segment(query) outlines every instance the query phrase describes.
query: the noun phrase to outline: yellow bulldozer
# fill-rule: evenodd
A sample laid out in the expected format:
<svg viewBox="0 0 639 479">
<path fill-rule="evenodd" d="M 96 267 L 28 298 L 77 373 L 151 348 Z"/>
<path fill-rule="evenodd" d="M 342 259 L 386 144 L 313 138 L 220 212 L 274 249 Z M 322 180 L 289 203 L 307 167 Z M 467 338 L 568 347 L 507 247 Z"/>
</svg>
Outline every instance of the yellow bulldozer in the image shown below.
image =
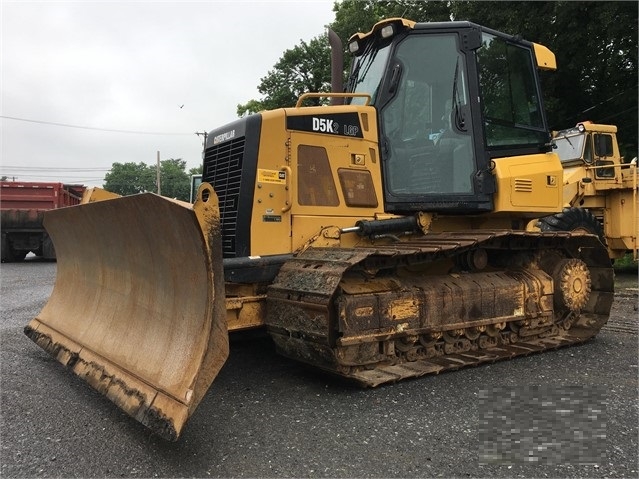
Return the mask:
<svg viewBox="0 0 639 479">
<path fill-rule="evenodd" d="M 352 35 L 347 46 L 354 59 L 345 87 L 334 74 L 333 93 L 303 94 L 296 106 L 250 115 L 207 133 L 204 151 L 203 182 L 192 205 L 148 193 L 107 200 L 109 195 L 89 197 L 81 205 L 53 211 L 44 218 L 58 256 L 56 283 L 48 303 L 24 330 L 30 338 L 134 418 L 168 440 L 176 440 L 229 354 L 229 332 L 264 327 L 280 354 L 371 387 L 400 380 L 520 356 L 592 339 L 608 319 L 615 289 L 609 252 L 636 248 L 636 165 L 609 164 L 608 139 L 592 138 L 592 158 L 577 147 L 591 125 L 550 136 L 537 71 L 556 69 L 555 55 L 546 47 L 467 22 L 420 23 L 393 17 L 376 24 L 369 33 Z M 305 99 L 330 97 L 331 106 L 304 106 Z M 565 220 L 582 214 L 586 225 Z M 632 176 L 633 188 L 620 189 Z M 575 149 L 567 157 L 565 142 Z"/>
</svg>

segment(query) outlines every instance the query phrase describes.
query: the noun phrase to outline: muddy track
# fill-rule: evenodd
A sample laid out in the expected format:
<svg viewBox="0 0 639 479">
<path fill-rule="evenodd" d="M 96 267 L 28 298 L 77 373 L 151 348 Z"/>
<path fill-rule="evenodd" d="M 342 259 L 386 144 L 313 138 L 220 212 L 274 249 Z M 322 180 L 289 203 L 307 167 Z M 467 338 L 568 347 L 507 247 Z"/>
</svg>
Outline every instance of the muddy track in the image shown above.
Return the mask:
<svg viewBox="0 0 639 479">
<path fill-rule="evenodd" d="M 604 249 L 595 237 L 576 237 L 568 233 L 544 234 L 500 231 L 431 234 L 410 242 L 381 246 L 346 249 L 310 249 L 286 264 L 269 290 L 269 330 L 281 354 L 371 386 L 462 367 L 501 360 L 583 342 L 595 336 L 608 319 L 613 299 L 613 272 Z"/>
</svg>

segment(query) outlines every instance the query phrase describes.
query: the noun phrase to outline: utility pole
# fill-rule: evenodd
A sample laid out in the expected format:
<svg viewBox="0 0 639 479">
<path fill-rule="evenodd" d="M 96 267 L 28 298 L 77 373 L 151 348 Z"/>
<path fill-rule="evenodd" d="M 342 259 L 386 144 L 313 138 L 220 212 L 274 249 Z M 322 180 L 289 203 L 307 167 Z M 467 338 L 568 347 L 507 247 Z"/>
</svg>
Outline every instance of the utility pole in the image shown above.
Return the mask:
<svg viewBox="0 0 639 479">
<path fill-rule="evenodd" d="M 206 145 L 208 133 L 205 131 L 201 132 L 196 132 L 194 133 L 198 136 L 202 136 L 203 138 L 203 158 L 204 156 L 204 152 L 206 148 Z"/>
<path fill-rule="evenodd" d="M 160 176 L 161 178 L 160 171 L 160 151 L 157 151 L 157 165 L 156 169 L 157 185 L 157 194 L 161 196 L 161 187 Z"/>
</svg>

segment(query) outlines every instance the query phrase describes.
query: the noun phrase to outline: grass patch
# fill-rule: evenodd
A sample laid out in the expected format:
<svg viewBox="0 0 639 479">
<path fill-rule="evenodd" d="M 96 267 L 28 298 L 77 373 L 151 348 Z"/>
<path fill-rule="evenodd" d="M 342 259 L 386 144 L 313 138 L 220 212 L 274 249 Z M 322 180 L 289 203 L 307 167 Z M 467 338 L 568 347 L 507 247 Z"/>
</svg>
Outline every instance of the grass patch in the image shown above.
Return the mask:
<svg viewBox="0 0 639 479">
<path fill-rule="evenodd" d="M 623 257 L 615 260 L 613 266 L 615 271 L 619 273 L 639 273 L 639 262 L 633 259 L 633 253 L 628 253 Z"/>
</svg>

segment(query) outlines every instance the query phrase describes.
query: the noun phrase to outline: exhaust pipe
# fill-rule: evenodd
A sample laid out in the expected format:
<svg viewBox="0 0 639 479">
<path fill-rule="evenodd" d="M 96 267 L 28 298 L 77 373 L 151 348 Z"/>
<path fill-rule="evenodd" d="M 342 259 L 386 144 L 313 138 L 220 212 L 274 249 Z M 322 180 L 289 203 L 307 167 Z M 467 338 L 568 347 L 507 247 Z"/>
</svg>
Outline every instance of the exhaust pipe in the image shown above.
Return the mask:
<svg viewBox="0 0 639 479">
<path fill-rule="evenodd" d="M 343 80 L 343 44 L 340 38 L 330 27 L 328 30 L 328 37 L 331 48 L 331 91 L 334 93 L 344 93 Z M 332 97 L 330 101 L 330 105 L 344 105 L 344 98 Z"/>
</svg>

